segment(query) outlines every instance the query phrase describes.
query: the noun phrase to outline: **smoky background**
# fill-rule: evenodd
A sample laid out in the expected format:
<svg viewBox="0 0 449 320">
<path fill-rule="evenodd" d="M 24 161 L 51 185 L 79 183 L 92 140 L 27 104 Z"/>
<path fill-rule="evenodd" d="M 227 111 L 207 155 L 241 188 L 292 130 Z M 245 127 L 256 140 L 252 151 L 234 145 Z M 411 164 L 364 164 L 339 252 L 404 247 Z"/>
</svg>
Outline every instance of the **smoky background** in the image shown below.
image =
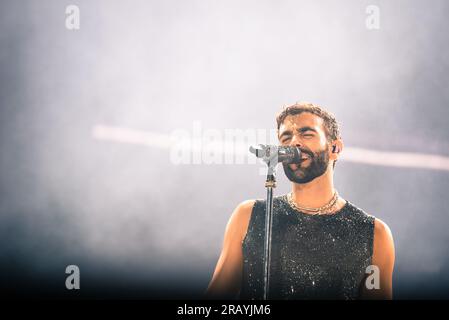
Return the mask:
<svg viewBox="0 0 449 320">
<path fill-rule="evenodd" d="M 200 121 L 203 128 L 223 132 L 226 128 L 272 130 L 275 126 L 275 116 L 282 106 L 297 101 L 312 101 L 334 113 L 339 121 L 345 146 L 387 152 L 406 152 L 449 157 L 448 101 L 449 42 L 447 34 L 449 5 L 448 1 L 286 1 L 172 1 L 5 1 L 0 4 L 0 273 L 2 294 L 19 296 L 176 298 L 201 296 L 208 284 L 220 252 L 225 226 L 233 209 L 244 199 L 265 198 L 264 179 L 256 165 L 196 164 L 172 165 L 168 148 L 98 139 L 93 133 L 98 125 L 122 127 L 167 136 L 179 128 L 191 132 L 194 121 Z M 335 184 L 341 196 L 386 222 L 392 230 L 396 247 L 394 298 L 449 298 L 448 214 L 449 170 L 368 164 L 344 160 L 344 151 L 336 166 Z M 77 264 L 81 273 L 81 291 L 68 291 L 64 286 L 66 265 Z M 67 30 L 65 9 L 76 4 L 80 11 L 80 30 Z M 368 5 L 379 6 L 380 29 L 370 30 L 366 25 Z M 279 168 L 277 195 L 290 191 L 289 184 Z"/>
</svg>

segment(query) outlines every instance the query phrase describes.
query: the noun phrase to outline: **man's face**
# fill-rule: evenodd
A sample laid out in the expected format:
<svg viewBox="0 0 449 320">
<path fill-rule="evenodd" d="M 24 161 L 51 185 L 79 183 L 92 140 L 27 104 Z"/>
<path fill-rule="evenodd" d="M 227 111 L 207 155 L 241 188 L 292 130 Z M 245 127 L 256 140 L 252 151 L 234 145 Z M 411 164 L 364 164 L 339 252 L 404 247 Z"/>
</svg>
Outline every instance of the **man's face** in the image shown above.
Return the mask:
<svg viewBox="0 0 449 320">
<path fill-rule="evenodd" d="M 308 183 L 326 172 L 329 162 L 329 142 L 327 141 L 322 118 L 308 112 L 303 112 L 297 115 L 287 116 L 279 129 L 279 140 L 281 145 L 286 146 L 297 146 L 301 151 L 301 155 L 302 161 L 298 164 L 283 164 L 285 174 L 290 181 L 300 184 Z"/>
</svg>

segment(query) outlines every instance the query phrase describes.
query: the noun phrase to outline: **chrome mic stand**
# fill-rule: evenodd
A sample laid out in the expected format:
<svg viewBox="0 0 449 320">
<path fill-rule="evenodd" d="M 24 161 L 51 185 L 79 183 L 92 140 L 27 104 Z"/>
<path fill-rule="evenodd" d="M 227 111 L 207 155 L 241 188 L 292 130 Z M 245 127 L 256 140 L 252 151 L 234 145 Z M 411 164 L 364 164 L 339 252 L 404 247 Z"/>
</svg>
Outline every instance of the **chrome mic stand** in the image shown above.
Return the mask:
<svg viewBox="0 0 449 320">
<path fill-rule="evenodd" d="M 272 162 L 268 161 L 267 164 L 267 175 L 265 185 L 267 191 L 266 198 L 266 207 L 265 224 L 264 259 L 264 292 L 263 299 L 266 300 L 268 299 L 270 279 L 271 251 L 272 232 L 273 210 L 273 188 L 276 188 L 276 171 L 277 161 L 273 166 Z"/>
<path fill-rule="evenodd" d="M 264 284 L 263 293 L 263 299 L 267 301 L 269 293 L 270 277 L 271 253 L 272 229 L 272 225 L 273 217 L 272 219 L 273 203 L 273 190 L 276 186 L 276 169 L 278 162 L 278 155 L 279 151 L 276 146 L 270 146 L 261 145 L 254 147 L 250 147 L 250 152 L 255 154 L 258 158 L 262 158 L 267 165 L 267 173 L 265 185 L 267 191 L 266 196 L 265 232 L 264 241 L 263 275 Z"/>
<path fill-rule="evenodd" d="M 251 146 L 249 150 L 259 158 L 262 158 L 267 165 L 267 175 L 265 185 L 267 191 L 266 200 L 265 230 L 264 245 L 264 258 L 263 260 L 264 270 L 263 274 L 264 278 L 264 286 L 263 299 L 267 300 L 269 296 L 270 276 L 272 237 L 273 207 L 273 190 L 276 186 L 276 168 L 278 163 L 281 162 L 291 163 L 300 161 L 301 150 L 296 147 L 274 146 L 260 144 L 257 146 Z"/>
</svg>

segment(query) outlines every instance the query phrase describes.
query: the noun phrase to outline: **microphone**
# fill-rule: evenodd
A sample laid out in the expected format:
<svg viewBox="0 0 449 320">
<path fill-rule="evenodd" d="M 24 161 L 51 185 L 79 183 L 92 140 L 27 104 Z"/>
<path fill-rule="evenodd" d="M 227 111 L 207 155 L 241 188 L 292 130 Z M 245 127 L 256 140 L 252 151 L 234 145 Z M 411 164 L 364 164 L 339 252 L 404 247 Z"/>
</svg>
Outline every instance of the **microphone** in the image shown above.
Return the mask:
<svg viewBox="0 0 449 320">
<path fill-rule="evenodd" d="M 266 162 L 275 165 L 280 162 L 286 164 L 295 163 L 299 163 L 301 158 L 301 152 L 298 147 L 269 145 L 259 144 L 255 146 L 250 146 L 249 151 L 254 154 L 259 158 L 262 158 Z"/>
</svg>

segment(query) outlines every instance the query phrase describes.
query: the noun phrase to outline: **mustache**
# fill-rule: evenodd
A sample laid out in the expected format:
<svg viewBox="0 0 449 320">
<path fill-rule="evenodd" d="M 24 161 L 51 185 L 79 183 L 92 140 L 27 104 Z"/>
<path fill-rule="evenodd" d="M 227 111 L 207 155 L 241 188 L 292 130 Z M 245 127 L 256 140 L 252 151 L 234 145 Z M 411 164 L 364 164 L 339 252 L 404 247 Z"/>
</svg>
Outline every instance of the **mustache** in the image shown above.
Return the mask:
<svg viewBox="0 0 449 320">
<path fill-rule="evenodd" d="M 300 148 L 299 148 L 302 154 L 303 153 L 304 153 L 310 156 L 310 157 L 314 157 L 314 153 L 308 150 L 304 150 Z"/>
</svg>

